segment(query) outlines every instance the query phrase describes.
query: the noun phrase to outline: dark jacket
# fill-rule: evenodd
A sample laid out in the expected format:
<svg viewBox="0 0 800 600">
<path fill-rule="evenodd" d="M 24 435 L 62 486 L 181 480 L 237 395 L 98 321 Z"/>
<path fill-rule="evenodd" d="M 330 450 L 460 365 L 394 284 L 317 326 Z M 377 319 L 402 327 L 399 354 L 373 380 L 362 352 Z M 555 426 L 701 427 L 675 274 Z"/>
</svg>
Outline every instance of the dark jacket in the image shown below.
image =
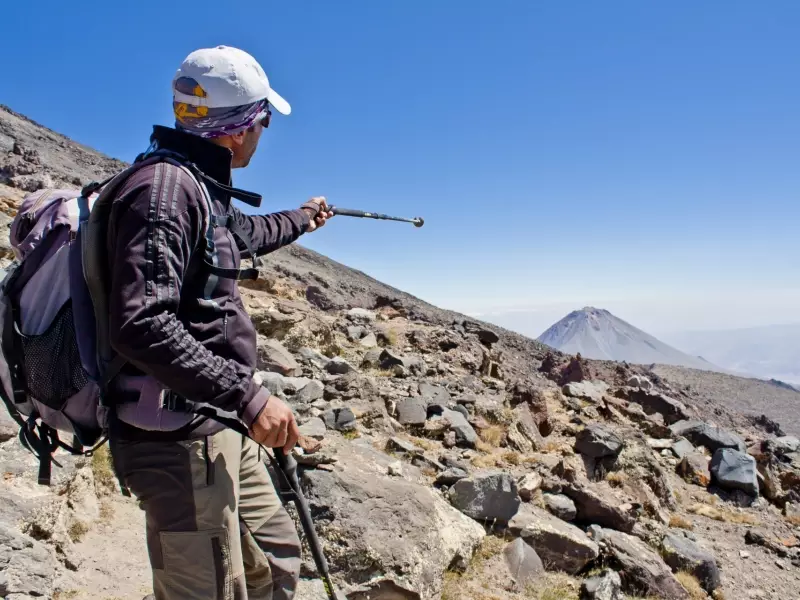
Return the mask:
<svg viewBox="0 0 800 600">
<path fill-rule="evenodd" d="M 175 430 L 188 423 L 185 415 L 168 414 L 159 407 L 164 387 L 182 397 L 236 413 L 249 426 L 264 406 L 270 394 L 252 380 L 256 365 L 256 332 L 245 310 L 235 280 L 219 277 L 211 294 L 207 286 L 210 275 L 203 262 L 203 217 L 200 190 L 177 166 L 161 163 L 140 168 L 124 185 L 113 203 L 109 225 L 108 250 L 111 272 L 109 308 L 110 340 L 114 348 L 131 362 L 112 387 L 111 397 L 120 402 L 117 412 L 123 421 L 142 429 Z M 222 215 L 229 212 L 250 239 L 256 255 L 266 254 L 293 242 L 308 229 L 310 215 L 302 208 L 258 216 L 245 215 L 233 206 L 227 193 L 209 187 L 215 213 Z M 204 139 L 166 127 L 155 126 L 152 139 L 161 147 L 182 154 L 220 184 L 231 185 L 231 151 Z M 214 240 L 220 267 L 239 268 L 248 251 L 228 230 L 217 230 Z"/>
</svg>

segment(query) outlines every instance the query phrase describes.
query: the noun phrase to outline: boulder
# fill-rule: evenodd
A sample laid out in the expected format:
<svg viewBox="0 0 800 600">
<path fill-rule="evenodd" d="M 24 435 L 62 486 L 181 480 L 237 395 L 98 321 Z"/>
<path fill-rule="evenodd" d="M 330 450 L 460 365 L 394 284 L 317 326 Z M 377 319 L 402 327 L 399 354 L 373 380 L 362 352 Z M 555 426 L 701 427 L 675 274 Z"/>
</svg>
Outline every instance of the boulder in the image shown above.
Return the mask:
<svg viewBox="0 0 800 600">
<path fill-rule="evenodd" d="M 544 443 L 543 437 L 540 431 L 539 424 L 530 407 L 527 403 L 520 403 L 513 410 L 512 421 L 508 428 L 507 432 L 509 443 L 513 448 L 523 453 L 527 453 L 540 449 Z"/>
<path fill-rule="evenodd" d="M 343 408 L 335 408 L 323 413 L 322 418 L 328 429 L 333 429 L 341 431 L 348 431 L 356 429 L 356 419 L 354 414 L 350 408 L 345 407 Z"/>
<path fill-rule="evenodd" d="M 325 369 L 329 374 L 344 375 L 352 372 L 356 369 L 344 359 L 338 356 L 333 358 L 326 364 Z"/>
<path fill-rule="evenodd" d="M 44 544 L 5 525 L 0 523 L 0 597 L 13 599 L 46 598 L 52 597 L 52 588 L 58 565 L 52 553 Z"/>
<path fill-rule="evenodd" d="M 449 492 L 449 499 L 452 505 L 471 518 L 478 520 L 497 521 L 506 524 L 517 512 L 520 505 L 520 500 L 516 483 L 512 477 L 505 473 L 490 473 L 459 480 L 452 487 Z"/>
<path fill-rule="evenodd" d="M 641 540 L 628 534 L 593 525 L 588 528 L 588 535 L 599 544 L 607 556 L 608 564 L 621 572 L 623 589 L 638 596 L 652 596 L 669 600 L 689 600 L 688 594 L 659 555 Z"/>
<path fill-rule="evenodd" d="M 346 314 L 347 319 L 353 322 L 360 323 L 368 323 L 376 321 L 376 316 L 374 312 L 368 310 L 363 308 L 355 307 L 357 308 L 351 308 Z"/>
<path fill-rule="evenodd" d="M 610 494 L 610 489 L 603 486 L 596 486 L 596 492 L 588 487 L 583 487 L 575 483 L 570 483 L 562 486 L 562 493 L 570 498 L 574 503 L 577 511 L 576 520 L 583 523 L 595 524 L 625 532 L 631 532 L 636 524 L 635 518 L 620 508 L 614 496 Z M 598 492 L 604 490 L 608 492 L 608 499 L 604 498 Z"/>
<path fill-rule="evenodd" d="M 746 446 L 740 437 L 724 429 L 699 421 L 684 420 L 670 425 L 669 429 L 674 437 L 684 437 L 696 446 L 705 446 L 709 451 L 714 452 L 720 448 L 732 448 L 742 452 L 746 452 Z"/>
<path fill-rule="evenodd" d="M 640 404 L 646 414 L 650 414 L 659 413 L 664 417 L 665 423 L 669 425 L 680 421 L 689 419 L 690 415 L 685 405 L 679 401 L 664 395 L 644 390 L 639 389 L 635 390 L 631 390 L 629 394 L 629 401 Z"/>
<path fill-rule="evenodd" d="M 519 494 L 521 499 L 525 501 L 531 501 L 536 491 L 541 487 L 542 481 L 542 476 L 535 472 L 527 474 L 520 479 L 518 483 Z"/>
<path fill-rule="evenodd" d="M 766 441 L 766 447 L 768 452 L 778 456 L 784 456 L 796 452 L 800 449 L 800 441 L 798 438 L 791 436 L 784 436 L 778 438 Z"/>
<path fill-rule="evenodd" d="M 435 481 L 435 485 L 444 485 L 449 486 L 460 480 L 468 477 L 469 473 L 465 469 L 454 467 L 446 468 L 446 469 L 438 475 Z"/>
<path fill-rule="evenodd" d="M 510 532 L 526 541 L 536 552 L 548 570 L 558 570 L 573 574 L 577 573 L 599 556 L 599 548 L 582 530 L 561 520 L 544 510 L 526 503 L 509 524 Z"/>
<path fill-rule="evenodd" d="M 677 467 L 677 471 L 686 481 L 706 488 L 710 484 L 711 478 L 708 459 L 705 455 L 696 452 L 692 452 L 683 458 Z"/>
<path fill-rule="evenodd" d="M 710 462 L 709 468 L 714 482 L 721 488 L 728 491 L 741 490 L 752 496 L 758 496 L 759 492 L 756 463 L 752 456 L 729 448 L 720 448 L 714 454 Z"/>
<path fill-rule="evenodd" d="M 534 581 L 545 572 L 544 566 L 541 559 L 536 552 L 523 538 L 518 538 L 506 545 L 503 552 L 504 560 L 515 583 L 522 587 L 524 587 Z"/>
<path fill-rule="evenodd" d="M 672 568 L 673 572 L 686 571 L 694 575 L 706 591 L 711 594 L 721 585 L 720 572 L 715 557 L 686 536 L 685 532 L 667 533 L 662 542 L 662 556 L 667 564 Z"/>
<path fill-rule="evenodd" d="M 633 375 L 628 379 L 627 383 L 628 387 L 637 388 L 648 391 L 652 388 L 652 382 L 647 378 L 643 376 L 639 375 Z"/>
<path fill-rule="evenodd" d="M 312 417 L 299 426 L 299 430 L 302 435 L 317 439 L 321 439 L 325 437 L 326 429 L 327 429 L 325 423 L 322 419 L 316 417 Z"/>
<path fill-rule="evenodd" d="M 360 340 L 366 335 L 368 331 L 364 326 L 358 325 L 351 325 L 346 328 L 346 332 L 348 339 L 352 342 L 356 342 Z"/>
<path fill-rule="evenodd" d="M 477 434 L 464 415 L 459 411 L 446 409 L 442 414 L 441 418 L 445 420 L 449 423 L 450 431 L 454 431 L 456 438 L 456 444 L 463 445 L 470 447 L 474 447 L 478 440 Z"/>
<path fill-rule="evenodd" d="M 406 397 L 398 401 L 396 407 L 396 418 L 398 422 L 404 425 L 424 425 L 427 419 L 427 403 L 425 399 L 420 397 Z"/>
<path fill-rule="evenodd" d="M 695 450 L 694 446 L 685 438 L 681 437 L 672 444 L 671 448 L 673 453 L 678 459 L 682 459 L 686 456 L 694 452 Z"/>
<path fill-rule="evenodd" d="M 563 386 L 562 390 L 565 395 L 570 397 L 589 400 L 597 403 L 601 402 L 609 387 L 605 382 L 599 381 L 582 381 L 568 383 Z"/>
<path fill-rule="evenodd" d="M 440 597 L 445 572 L 452 567 L 464 568 L 485 534 L 481 526 L 448 504 L 435 489 L 387 474 L 389 467 L 396 459 L 374 450 L 368 441 L 356 440 L 351 442 L 333 439 L 330 450 L 339 458 L 330 472 L 314 469 L 302 471 L 302 482 L 312 514 L 320 515 L 315 524 L 334 578 L 353 585 L 365 585 L 372 594 L 357 597 L 410 599 Z M 410 465 L 403 465 L 403 470 L 416 468 Z M 375 590 L 386 590 L 386 596 Z"/>
<path fill-rule="evenodd" d="M 372 349 L 377 347 L 378 343 L 375 334 L 370 332 L 362 338 L 358 342 L 361 347 Z"/>
<path fill-rule="evenodd" d="M 310 366 L 313 366 L 319 369 L 324 369 L 325 365 L 331 360 L 319 352 L 311 348 L 304 347 L 299 350 L 298 354 L 302 362 Z"/>
<path fill-rule="evenodd" d="M 312 402 L 323 397 L 324 391 L 324 385 L 319 380 L 311 380 L 305 385 L 295 394 L 294 399 L 297 402 L 310 404 Z"/>
<path fill-rule="evenodd" d="M 432 403 L 440 404 L 447 407 L 451 401 L 451 394 L 444 388 L 423 382 L 419 384 L 418 389 L 421 396 L 427 400 L 429 404 Z"/>
<path fill-rule="evenodd" d="M 612 570 L 606 569 L 598 575 L 587 578 L 582 584 L 581 591 L 580 600 L 625 600 L 621 585 L 621 580 L 619 574 Z"/>
<path fill-rule="evenodd" d="M 575 451 L 580 453 L 588 457 L 596 459 L 612 456 L 616 456 L 622 449 L 623 445 L 623 441 L 619 436 L 606 426 L 601 424 L 590 424 L 577 434 L 575 445 Z"/>
<path fill-rule="evenodd" d="M 565 521 L 573 521 L 577 515 L 577 510 L 573 501 L 567 496 L 560 494 L 555 494 L 545 493 L 543 496 L 546 508 L 553 515 Z"/>
<path fill-rule="evenodd" d="M 257 352 L 258 368 L 265 371 L 275 372 L 285 376 L 298 376 L 302 375 L 302 369 L 292 355 L 281 343 L 276 340 L 259 336 Z"/>
<path fill-rule="evenodd" d="M 399 367 L 411 374 L 424 375 L 427 369 L 426 365 L 422 359 L 418 357 L 411 357 L 403 356 L 395 352 L 388 349 L 383 349 L 379 357 L 381 368 L 388 369 Z"/>
</svg>

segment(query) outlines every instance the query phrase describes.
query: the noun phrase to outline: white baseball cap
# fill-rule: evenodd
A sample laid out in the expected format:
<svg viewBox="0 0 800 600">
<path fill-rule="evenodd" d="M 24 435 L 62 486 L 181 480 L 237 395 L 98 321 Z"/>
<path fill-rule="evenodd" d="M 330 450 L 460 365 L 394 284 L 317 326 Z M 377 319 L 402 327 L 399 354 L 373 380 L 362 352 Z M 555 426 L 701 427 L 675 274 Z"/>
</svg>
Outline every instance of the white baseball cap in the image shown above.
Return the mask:
<svg viewBox="0 0 800 600">
<path fill-rule="evenodd" d="M 289 103 L 270 87 L 268 78 L 262 67 L 249 53 L 237 48 L 222 45 L 214 48 L 205 48 L 196 50 L 188 55 L 178 69 L 173 81 L 173 96 L 175 101 L 195 106 L 204 106 L 210 108 L 236 107 L 266 99 L 277 111 L 284 115 L 289 115 L 291 111 Z M 175 82 L 180 78 L 192 78 L 200 89 L 195 89 L 195 94 L 186 94 L 175 89 Z"/>
</svg>

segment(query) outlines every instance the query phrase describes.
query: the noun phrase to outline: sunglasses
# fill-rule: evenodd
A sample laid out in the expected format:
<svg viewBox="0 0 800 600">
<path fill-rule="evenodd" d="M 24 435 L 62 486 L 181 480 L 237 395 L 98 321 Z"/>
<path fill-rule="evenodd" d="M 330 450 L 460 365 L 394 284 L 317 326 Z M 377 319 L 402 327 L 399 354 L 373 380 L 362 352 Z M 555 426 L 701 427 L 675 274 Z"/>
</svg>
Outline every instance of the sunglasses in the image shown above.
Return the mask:
<svg viewBox="0 0 800 600">
<path fill-rule="evenodd" d="M 263 128 L 268 128 L 271 120 L 271 117 L 272 113 L 269 107 L 270 106 L 267 106 L 265 115 L 260 121 Z"/>
</svg>

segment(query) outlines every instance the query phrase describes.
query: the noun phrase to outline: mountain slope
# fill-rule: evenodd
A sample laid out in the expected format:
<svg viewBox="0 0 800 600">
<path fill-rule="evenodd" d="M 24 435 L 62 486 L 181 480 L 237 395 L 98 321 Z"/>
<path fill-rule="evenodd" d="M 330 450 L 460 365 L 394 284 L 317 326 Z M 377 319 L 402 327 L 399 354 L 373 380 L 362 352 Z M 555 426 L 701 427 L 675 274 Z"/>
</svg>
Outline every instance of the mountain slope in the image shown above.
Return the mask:
<svg viewBox="0 0 800 600">
<path fill-rule="evenodd" d="M 668 364 L 700 369 L 715 370 L 714 366 L 701 358 L 688 355 L 670 346 L 603 309 L 587 307 L 572 312 L 549 328 L 539 336 L 538 341 L 569 354 L 580 354 L 588 359 L 623 361 L 636 364 Z"/>
</svg>

